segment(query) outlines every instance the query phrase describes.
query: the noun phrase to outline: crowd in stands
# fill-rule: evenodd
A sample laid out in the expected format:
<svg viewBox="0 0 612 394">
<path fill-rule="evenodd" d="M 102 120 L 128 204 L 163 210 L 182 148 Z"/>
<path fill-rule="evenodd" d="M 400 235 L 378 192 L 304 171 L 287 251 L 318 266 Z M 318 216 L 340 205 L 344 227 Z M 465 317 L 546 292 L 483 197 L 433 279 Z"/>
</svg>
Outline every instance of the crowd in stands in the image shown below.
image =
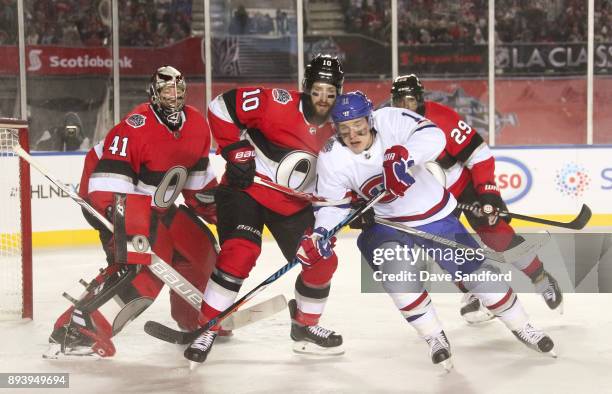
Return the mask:
<svg viewBox="0 0 612 394">
<path fill-rule="evenodd" d="M 467 0 L 458 2 L 451 0 L 398 0 L 398 33 L 400 44 L 405 45 L 432 44 L 485 44 L 488 38 L 488 0 Z M 532 42 L 585 42 L 587 37 L 587 0 L 496 0 L 495 5 L 496 31 L 496 42 L 501 43 Z M 344 0 L 345 20 L 348 32 L 364 34 L 383 41 L 390 41 L 391 9 L 390 0 Z M 595 35 L 596 41 L 612 42 L 612 0 L 595 0 Z"/>
<path fill-rule="evenodd" d="M 111 34 L 111 0 L 25 0 L 24 7 L 26 45 L 93 46 L 110 46 Z M 191 32 L 191 12 L 192 0 L 121 0 L 119 8 L 120 44 L 124 46 L 166 46 L 189 36 Z M 0 44 L 15 44 L 17 40 L 17 0 L 0 0 Z"/>
<path fill-rule="evenodd" d="M 400 45 L 437 44 L 485 44 L 488 37 L 487 0 L 398 0 L 398 32 Z M 25 0 L 26 44 L 35 45 L 96 46 L 110 45 L 111 29 L 110 0 Z M 501 43 L 526 42 L 586 42 L 587 24 L 587 0 L 497 0 L 495 4 L 496 30 L 496 42 Z M 120 44 L 124 46 L 164 47 L 191 35 L 192 0 L 121 0 L 120 5 Z M 390 42 L 391 26 L 391 11 L 390 0 L 339 0 L 344 8 L 346 32 L 363 34 L 382 41 Z M 230 11 L 228 34 L 286 35 L 295 33 L 295 17 L 280 9 L 275 10 L 239 7 Z M 0 0 L 0 45 L 14 45 L 17 40 L 17 0 Z M 595 37 L 598 42 L 612 42 L 612 0 L 595 0 Z"/>
<path fill-rule="evenodd" d="M 295 25 L 295 21 L 290 20 L 286 11 L 277 8 L 273 18 L 269 10 L 261 10 L 248 11 L 243 5 L 239 5 L 233 13 L 228 30 L 229 34 L 240 35 L 248 34 L 267 35 L 273 34 L 282 36 L 288 34 L 296 29 L 292 29 Z"/>
</svg>

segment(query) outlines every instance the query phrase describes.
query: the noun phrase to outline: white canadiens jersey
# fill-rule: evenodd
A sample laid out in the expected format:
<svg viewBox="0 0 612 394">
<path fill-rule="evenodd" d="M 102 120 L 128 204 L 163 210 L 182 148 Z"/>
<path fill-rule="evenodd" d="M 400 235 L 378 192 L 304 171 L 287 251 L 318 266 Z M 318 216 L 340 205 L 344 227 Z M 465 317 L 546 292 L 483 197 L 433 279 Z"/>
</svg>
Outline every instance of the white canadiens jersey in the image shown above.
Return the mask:
<svg viewBox="0 0 612 394">
<path fill-rule="evenodd" d="M 425 163 L 435 159 L 445 147 L 445 137 L 443 132 L 432 122 L 413 112 L 403 109 L 387 107 L 373 112 L 373 127 L 376 132 L 372 147 L 357 155 L 334 138 L 329 141 L 320 153 L 317 165 L 317 195 L 330 200 L 342 200 L 352 190 L 367 201 L 383 189 L 383 157 L 386 150 L 395 145 L 402 145 L 409 151 L 409 160 L 414 160 L 414 165 L 410 169 L 415 182 L 405 193 L 403 197 L 397 197 L 390 194 L 374 206 L 375 214 L 380 217 L 414 226 L 424 225 L 441 219 L 451 214 L 456 206 L 456 200 L 434 177 L 425 167 Z M 347 216 L 349 208 L 347 204 L 342 206 L 323 206 L 317 210 L 315 228 L 323 227 L 329 230 Z"/>
</svg>

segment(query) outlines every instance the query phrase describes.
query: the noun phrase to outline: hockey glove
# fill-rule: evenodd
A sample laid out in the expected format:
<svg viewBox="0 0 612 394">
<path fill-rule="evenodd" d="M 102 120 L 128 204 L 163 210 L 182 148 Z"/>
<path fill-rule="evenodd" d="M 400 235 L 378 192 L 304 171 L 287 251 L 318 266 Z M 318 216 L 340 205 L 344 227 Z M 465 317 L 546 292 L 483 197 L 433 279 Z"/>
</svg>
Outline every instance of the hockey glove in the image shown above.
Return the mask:
<svg viewBox="0 0 612 394">
<path fill-rule="evenodd" d="M 252 184 L 254 179 L 256 166 L 255 159 L 255 151 L 252 145 L 246 140 L 242 140 L 229 145 L 222 149 L 221 154 L 226 161 L 226 166 L 225 177 L 229 185 L 241 189 L 246 189 Z"/>
<path fill-rule="evenodd" d="M 326 260 L 334 255 L 333 248 L 336 240 L 335 236 L 328 240 L 323 239 L 327 236 L 328 231 L 322 227 L 319 227 L 313 231 L 309 228 L 301 239 L 296 255 L 304 269 L 308 269 L 322 260 Z"/>
<path fill-rule="evenodd" d="M 368 228 L 374 224 L 374 209 L 369 209 L 363 213 L 348 225 L 352 229 L 357 229 L 364 230 Z M 359 209 L 365 205 L 366 201 L 354 195 L 351 203 L 351 209 L 355 210 Z"/>
<path fill-rule="evenodd" d="M 498 187 L 494 184 L 488 184 L 483 184 L 476 187 L 479 202 L 481 206 L 481 210 L 484 215 L 487 216 L 488 222 L 490 226 L 494 226 L 499 221 L 499 210 L 507 210 L 507 206 L 502 199 Z M 505 219 L 509 222 L 510 218 Z"/>
<path fill-rule="evenodd" d="M 385 151 L 383 162 L 383 170 L 384 186 L 386 190 L 396 196 L 403 196 L 405 192 L 415 181 L 411 174 L 410 169 L 414 164 L 414 160 L 408 160 L 409 154 L 408 150 L 404 147 L 400 145 L 394 145 Z"/>
</svg>

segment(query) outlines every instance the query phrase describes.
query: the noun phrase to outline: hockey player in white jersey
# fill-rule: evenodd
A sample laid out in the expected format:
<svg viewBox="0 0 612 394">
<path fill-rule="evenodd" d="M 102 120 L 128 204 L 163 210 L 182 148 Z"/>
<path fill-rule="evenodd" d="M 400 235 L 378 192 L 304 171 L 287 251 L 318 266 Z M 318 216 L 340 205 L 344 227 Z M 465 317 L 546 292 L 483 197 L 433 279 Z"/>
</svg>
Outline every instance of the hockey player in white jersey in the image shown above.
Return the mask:
<svg viewBox="0 0 612 394">
<path fill-rule="evenodd" d="M 351 92 L 338 97 L 332 113 L 337 135 L 326 144 L 319 156 L 317 164 L 317 195 L 330 200 L 341 200 L 352 192 L 367 200 L 384 190 L 388 195 L 373 207 L 376 216 L 456 241 L 476 249 L 478 245 L 452 213 L 457 201 L 425 168 L 425 163 L 436 158 L 445 146 L 445 135 L 434 123 L 411 111 L 395 108 L 385 108 L 372 112 L 373 107 L 369 99 L 361 92 Z M 534 350 L 552 354 L 553 342 L 548 335 L 532 326 L 516 295 L 505 281 L 491 282 L 472 278 L 489 276 L 500 271 L 483 259 L 465 259 L 460 263 L 450 254 L 437 255 L 437 263 L 453 277 L 474 273 L 461 283 L 498 317 L 519 340 Z M 448 369 L 450 365 L 451 351 L 449 342 L 418 272 L 413 279 L 400 283 L 383 280 L 383 285 L 404 317 L 429 345 L 432 362 Z M 418 265 L 401 259 L 399 254 L 384 254 L 394 256 L 381 264 L 375 261 L 375 255 L 381 255 L 376 251 L 418 246 L 428 251 L 446 247 L 379 224 L 372 224 L 361 233 L 358 240 L 360 251 L 374 269 L 389 273 L 419 269 Z M 312 258 L 312 249 L 320 251 L 322 260 L 332 247 L 316 234 L 324 234 L 346 216 L 350 208 L 346 206 L 322 206 L 317 210 L 314 234 L 303 238 L 297 254 L 304 264 L 316 264 L 317 260 Z"/>
</svg>

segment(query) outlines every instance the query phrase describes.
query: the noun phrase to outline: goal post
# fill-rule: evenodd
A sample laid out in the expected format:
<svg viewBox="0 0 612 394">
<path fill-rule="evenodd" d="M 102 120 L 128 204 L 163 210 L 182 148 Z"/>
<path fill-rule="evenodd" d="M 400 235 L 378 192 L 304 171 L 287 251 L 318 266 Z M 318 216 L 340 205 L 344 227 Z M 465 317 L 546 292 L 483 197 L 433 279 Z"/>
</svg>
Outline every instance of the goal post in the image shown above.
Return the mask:
<svg viewBox="0 0 612 394">
<path fill-rule="evenodd" d="M 11 148 L 18 143 L 24 150 L 29 151 L 28 132 L 28 123 L 21 120 L 0 118 L 0 189 L 1 196 L 0 203 L 0 320 L 7 320 L 33 317 L 32 256 L 31 198 L 30 171 L 28 163 L 15 154 Z"/>
</svg>

